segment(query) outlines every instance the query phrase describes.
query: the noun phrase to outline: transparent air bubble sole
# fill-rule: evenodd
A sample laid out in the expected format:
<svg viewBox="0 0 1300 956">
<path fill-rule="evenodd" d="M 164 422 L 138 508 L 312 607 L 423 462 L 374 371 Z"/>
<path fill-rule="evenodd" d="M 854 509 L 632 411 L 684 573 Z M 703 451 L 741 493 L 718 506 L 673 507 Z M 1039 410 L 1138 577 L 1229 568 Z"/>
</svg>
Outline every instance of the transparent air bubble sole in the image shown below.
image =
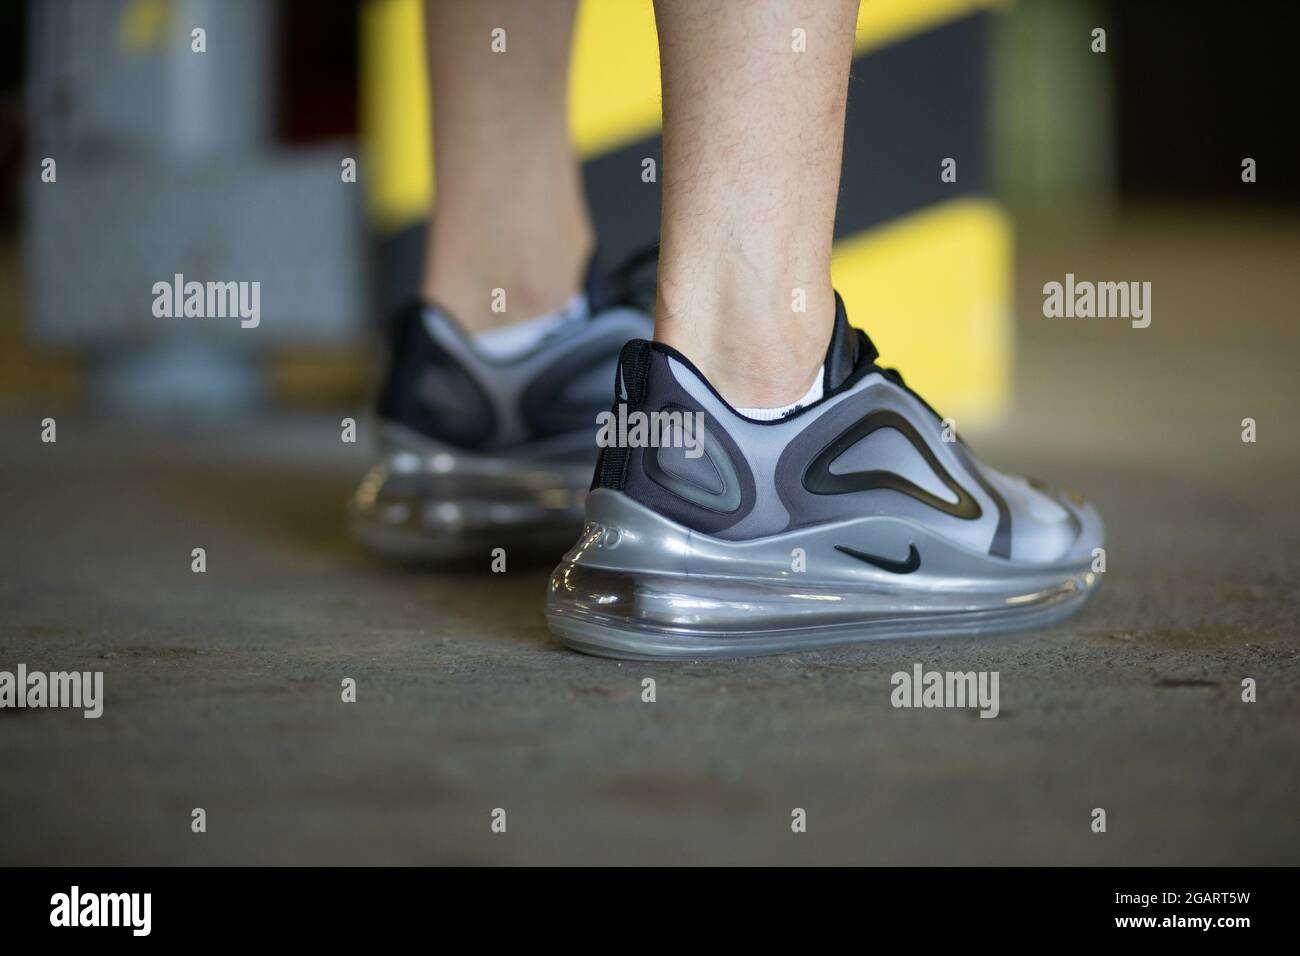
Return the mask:
<svg viewBox="0 0 1300 956">
<path fill-rule="evenodd" d="M 439 561 L 485 556 L 498 546 L 508 552 L 553 556 L 562 553 L 582 527 L 582 508 L 591 474 L 591 460 L 584 446 L 574 460 L 491 456 L 446 448 L 389 427 L 383 455 L 363 479 L 348 505 L 353 534 L 373 551 L 390 557 Z"/>
<path fill-rule="evenodd" d="M 1083 571 L 1053 586 L 1016 595 L 925 591 L 907 588 L 869 588 L 838 592 L 777 582 L 760 582 L 592 568 L 566 561 L 552 574 L 546 618 L 552 631 L 570 647 L 590 654 L 635 659 L 681 658 L 690 659 L 783 653 L 873 640 L 940 635 L 979 635 L 1046 626 L 1073 614 L 1097 585 L 1094 574 Z"/>
<path fill-rule="evenodd" d="M 883 515 L 803 528 L 761 539 L 729 541 L 691 531 L 616 492 L 596 490 L 587 498 L 585 530 L 550 576 L 546 613 L 549 627 L 569 646 L 593 654 L 635 659 L 720 657 L 778 653 L 883 639 L 938 635 L 981 635 L 1049 625 L 1075 612 L 1097 588 L 1101 580 L 1085 557 L 1092 543 L 1082 538 L 1063 562 L 1046 564 L 1013 561 L 970 550 L 919 524 Z M 842 552 L 848 542 L 897 559 L 915 553 L 915 565 L 890 570 L 894 562 L 864 562 Z"/>
</svg>

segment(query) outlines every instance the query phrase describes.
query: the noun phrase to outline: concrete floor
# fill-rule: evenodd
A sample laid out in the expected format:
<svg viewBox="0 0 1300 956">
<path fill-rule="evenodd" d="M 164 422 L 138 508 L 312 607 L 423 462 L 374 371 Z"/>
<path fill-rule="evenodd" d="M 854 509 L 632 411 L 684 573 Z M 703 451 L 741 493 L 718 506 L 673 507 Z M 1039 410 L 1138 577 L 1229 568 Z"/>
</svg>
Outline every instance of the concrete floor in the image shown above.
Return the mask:
<svg viewBox="0 0 1300 956">
<path fill-rule="evenodd" d="M 547 567 L 440 571 L 387 567 L 363 555 L 344 535 L 341 503 L 363 466 L 364 449 L 340 445 L 335 415 L 184 433 L 71 416 L 60 420 L 57 445 L 40 445 L 36 415 L 9 415 L 0 429 L 0 668 L 104 670 L 107 704 L 97 722 L 68 711 L 0 710 L 0 863 L 1086 863 L 1300 863 L 1299 446 L 1296 427 L 1300 232 L 1291 224 L 1155 217 L 1085 238 L 1022 237 L 1017 412 L 997 433 L 970 436 L 980 453 L 1001 467 L 1079 486 L 1101 505 L 1109 530 L 1106 586 L 1077 619 L 1047 631 L 977 639 L 923 639 L 796 656 L 684 665 L 621 664 L 567 653 L 548 636 L 539 611 Z M 1070 272 L 1083 277 L 1153 281 L 1154 324 L 1141 332 L 1111 321 L 1042 319 L 1041 283 Z M 993 721 L 966 712 L 895 710 L 889 705 L 890 675 L 918 663 L 940 670 L 998 669 L 1003 712 Z M 1239 441 L 1244 416 L 1258 419 L 1259 443 Z M 190 573 L 190 550 L 207 548 L 207 574 Z M 807 809 L 808 833 L 790 833 L 791 808 Z M 342 678 L 358 680 L 358 703 L 339 702 Z M 658 702 L 640 703 L 642 677 L 657 678 Z M 1107 809 L 1108 833 L 1090 832 L 1091 808 Z M 1242 678 L 1258 680 L 1258 703 L 1240 702 Z M 206 808 L 207 834 L 190 832 L 191 808 Z M 490 812 L 507 810 L 507 833 L 490 833 Z"/>
</svg>

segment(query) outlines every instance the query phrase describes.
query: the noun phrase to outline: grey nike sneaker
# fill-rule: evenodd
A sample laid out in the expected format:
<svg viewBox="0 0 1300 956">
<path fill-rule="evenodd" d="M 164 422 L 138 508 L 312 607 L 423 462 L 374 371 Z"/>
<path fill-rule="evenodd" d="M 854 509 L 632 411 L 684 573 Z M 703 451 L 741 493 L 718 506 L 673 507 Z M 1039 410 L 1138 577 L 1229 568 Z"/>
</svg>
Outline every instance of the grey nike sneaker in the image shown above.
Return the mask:
<svg viewBox="0 0 1300 956">
<path fill-rule="evenodd" d="M 877 353 L 865 334 L 849 326 L 840 298 L 825 365 L 823 398 L 774 422 L 750 420 L 729 405 L 685 356 L 658 342 L 630 341 L 620 357 L 614 414 L 703 413 L 703 438 L 653 447 L 604 447 L 585 507 L 586 528 L 551 576 L 546 611 L 549 626 L 570 648 L 624 659 L 698 658 L 784 652 L 877 639 L 925 635 L 978 634 L 1045 625 L 1076 611 L 1100 583 L 1091 566 L 1104 537 L 1101 516 L 1081 495 L 1001 473 L 976 461 L 968 446 L 946 433 L 939 416 L 892 371 L 875 364 Z"/>
<path fill-rule="evenodd" d="M 596 455 L 596 417 L 608 408 L 608 388 L 621 348 L 632 338 L 649 335 L 653 325 L 644 307 L 636 305 L 632 277 L 643 256 L 608 277 L 591 268 L 584 287 L 538 342 L 506 358 L 490 353 L 442 309 L 413 302 L 398 313 L 394 324 L 390 365 L 378 402 L 380 436 L 377 460 L 350 500 L 351 525 L 359 539 L 374 550 L 389 556 L 442 559 L 489 553 L 493 547 L 559 554 L 582 525 L 582 507 Z"/>
</svg>

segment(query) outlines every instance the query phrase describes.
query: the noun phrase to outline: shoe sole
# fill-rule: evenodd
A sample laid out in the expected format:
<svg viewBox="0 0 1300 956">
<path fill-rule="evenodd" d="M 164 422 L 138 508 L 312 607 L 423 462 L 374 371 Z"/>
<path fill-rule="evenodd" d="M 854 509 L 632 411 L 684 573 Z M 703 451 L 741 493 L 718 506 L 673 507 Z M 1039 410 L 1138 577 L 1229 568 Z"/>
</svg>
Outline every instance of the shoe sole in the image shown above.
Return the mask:
<svg viewBox="0 0 1300 956">
<path fill-rule="evenodd" d="M 349 501 L 349 522 L 354 536 L 373 552 L 389 558 L 441 561 L 487 556 L 495 548 L 503 548 L 509 553 L 552 554 L 564 551 L 582 524 L 583 508 L 595 453 L 569 439 L 526 450 L 535 453 L 506 456 L 467 452 L 437 443 L 397 426 L 387 425 L 383 431 L 383 452 Z M 590 445 L 590 436 L 582 435 L 581 440 Z"/>
<path fill-rule="evenodd" d="M 866 518 L 803 529 L 753 541 L 731 542 L 690 531 L 618 493 L 600 489 L 589 496 L 584 533 L 550 576 L 546 613 L 549 628 L 568 646 L 583 653 L 626 659 L 694 659 L 773 654 L 904 637 L 989 634 L 1050 625 L 1076 612 L 1101 583 L 1086 560 L 1038 566 L 977 554 L 956 546 L 920 525 L 894 518 Z M 922 563 L 913 573 L 897 573 L 857 560 L 836 548 L 870 541 L 872 553 L 905 556 L 915 547 Z"/>
</svg>

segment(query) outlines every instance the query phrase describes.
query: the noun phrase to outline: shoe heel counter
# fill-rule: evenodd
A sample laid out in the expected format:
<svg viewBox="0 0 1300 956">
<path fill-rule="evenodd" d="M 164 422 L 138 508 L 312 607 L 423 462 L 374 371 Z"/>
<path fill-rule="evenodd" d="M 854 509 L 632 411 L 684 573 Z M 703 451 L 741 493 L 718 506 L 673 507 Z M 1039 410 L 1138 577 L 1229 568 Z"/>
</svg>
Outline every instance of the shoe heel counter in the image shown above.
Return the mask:
<svg viewBox="0 0 1300 956">
<path fill-rule="evenodd" d="M 377 406 L 380 417 L 461 449 L 478 449 L 490 444 L 496 425 L 496 415 L 485 389 L 473 372 L 454 354 L 436 341 L 425 325 L 424 307 L 417 302 L 404 307 L 395 318 L 391 330 L 387 369 L 379 391 Z"/>
<path fill-rule="evenodd" d="M 748 462 L 722 420 L 678 381 L 671 366 L 675 352 L 645 340 L 628 343 L 620 359 L 610 430 L 626 428 L 626 442 L 602 447 L 591 489 L 612 490 L 698 533 L 717 534 L 740 522 L 753 507 L 756 498 L 755 481 Z"/>
</svg>

